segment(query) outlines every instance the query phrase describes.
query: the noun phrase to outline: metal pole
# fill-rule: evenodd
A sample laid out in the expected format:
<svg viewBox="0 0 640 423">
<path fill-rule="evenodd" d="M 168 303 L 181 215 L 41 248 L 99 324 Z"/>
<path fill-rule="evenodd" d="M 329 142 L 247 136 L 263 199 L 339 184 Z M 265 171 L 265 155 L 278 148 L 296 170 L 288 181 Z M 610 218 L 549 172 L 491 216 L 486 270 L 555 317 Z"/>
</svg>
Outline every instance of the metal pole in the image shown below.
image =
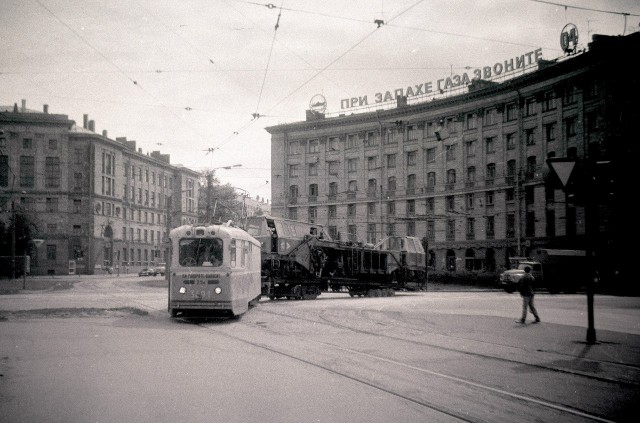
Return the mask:
<svg viewBox="0 0 640 423">
<path fill-rule="evenodd" d="M 15 204 L 15 200 L 12 200 L 12 242 L 11 246 L 12 252 L 12 280 L 16 280 L 16 256 L 15 258 L 16 250 L 16 221 Z"/>
<path fill-rule="evenodd" d="M 587 285 L 588 326 L 586 338 L 587 344 L 596 344 L 596 333 L 594 323 L 594 287 L 595 267 L 593 249 L 593 238 L 595 235 L 594 229 L 597 229 L 597 223 L 595 202 L 593 176 L 594 176 L 593 165 L 590 159 L 587 159 L 585 169 L 586 186 L 585 213 L 586 256 L 589 270 Z"/>
</svg>

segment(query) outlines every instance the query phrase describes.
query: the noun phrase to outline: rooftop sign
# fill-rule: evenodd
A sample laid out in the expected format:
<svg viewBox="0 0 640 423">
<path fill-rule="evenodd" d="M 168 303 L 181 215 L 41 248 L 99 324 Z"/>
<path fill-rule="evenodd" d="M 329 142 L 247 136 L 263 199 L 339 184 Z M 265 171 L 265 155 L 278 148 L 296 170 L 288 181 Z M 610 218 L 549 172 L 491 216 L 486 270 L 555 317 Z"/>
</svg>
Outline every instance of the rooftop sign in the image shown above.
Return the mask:
<svg viewBox="0 0 640 423">
<path fill-rule="evenodd" d="M 391 101 L 396 99 L 401 96 L 410 97 L 435 93 L 443 93 L 447 90 L 470 84 L 472 80 L 489 79 L 524 68 L 530 65 L 537 63 L 542 57 L 542 49 L 540 48 L 516 57 L 471 71 L 453 75 L 436 81 L 432 81 L 384 92 L 375 93 L 371 98 L 367 95 L 349 98 L 341 100 L 341 109 L 346 109 Z"/>
</svg>

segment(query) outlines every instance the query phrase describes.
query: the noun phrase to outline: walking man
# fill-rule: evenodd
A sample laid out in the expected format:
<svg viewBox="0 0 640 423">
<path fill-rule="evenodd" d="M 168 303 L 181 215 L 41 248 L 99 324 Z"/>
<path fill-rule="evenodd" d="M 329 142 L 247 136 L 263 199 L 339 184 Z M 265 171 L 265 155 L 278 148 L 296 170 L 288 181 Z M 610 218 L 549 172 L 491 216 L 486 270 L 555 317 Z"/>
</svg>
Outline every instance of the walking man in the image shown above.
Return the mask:
<svg viewBox="0 0 640 423">
<path fill-rule="evenodd" d="M 531 267 L 527 266 L 524 269 L 525 273 L 519 282 L 519 291 L 523 301 L 522 312 L 522 318 L 516 321 L 516 322 L 524 324 L 526 320 L 528 308 L 535 317 L 534 323 L 539 323 L 540 319 L 534 304 L 534 290 L 533 288 L 534 278 L 531 274 Z"/>
</svg>

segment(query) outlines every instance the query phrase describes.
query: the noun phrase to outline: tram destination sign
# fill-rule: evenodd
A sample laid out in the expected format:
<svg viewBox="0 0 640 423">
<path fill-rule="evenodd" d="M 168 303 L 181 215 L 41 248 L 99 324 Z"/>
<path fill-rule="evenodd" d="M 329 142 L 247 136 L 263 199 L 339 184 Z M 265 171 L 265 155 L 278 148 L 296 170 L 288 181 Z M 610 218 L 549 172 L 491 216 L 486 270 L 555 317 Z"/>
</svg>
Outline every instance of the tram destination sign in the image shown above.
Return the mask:
<svg viewBox="0 0 640 423">
<path fill-rule="evenodd" d="M 478 68 L 459 74 L 452 75 L 448 77 L 436 80 L 413 85 L 403 88 L 399 88 L 376 93 L 372 96 L 366 95 L 351 98 L 341 99 L 341 109 L 347 109 L 392 101 L 402 96 L 411 97 L 436 93 L 442 93 L 448 90 L 470 84 L 472 81 L 482 79 L 487 80 L 522 69 L 538 62 L 542 57 L 542 48 L 525 53 L 519 56 L 495 63 L 491 66 L 486 66 Z"/>
</svg>

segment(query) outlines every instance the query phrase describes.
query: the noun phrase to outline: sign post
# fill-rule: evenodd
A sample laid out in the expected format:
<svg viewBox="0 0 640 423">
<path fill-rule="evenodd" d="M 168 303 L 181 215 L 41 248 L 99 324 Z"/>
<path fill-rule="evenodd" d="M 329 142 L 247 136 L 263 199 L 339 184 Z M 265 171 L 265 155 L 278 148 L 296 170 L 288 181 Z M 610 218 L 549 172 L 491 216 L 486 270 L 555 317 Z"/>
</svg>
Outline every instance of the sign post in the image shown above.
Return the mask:
<svg viewBox="0 0 640 423">
<path fill-rule="evenodd" d="M 594 173 L 591 165 L 587 160 L 583 161 L 585 165 L 581 172 L 576 176 L 573 179 L 578 178 L 578 184 L 585 186 L 577 188 L 584 194 L 585 208 L 585 220 L 586 252 L 587 262 L 590 269 L 587 286 L 588 326 L 586 338 L 587 344 L 596 344 L 596 333 L 594 323 L 594 278 L 596 274 L 593 257 L 593 237 L 597 228 L 594 185 L 593 178 Z M 579 159 L 565 158 L 551 158 L 546 160 L 546 162 L 550 169 L 558 178 L 562 185 L 562 189 L 566 192 L 568 186 L 572 183 L 572 177 L 577 163 Z"/>
</svg>

